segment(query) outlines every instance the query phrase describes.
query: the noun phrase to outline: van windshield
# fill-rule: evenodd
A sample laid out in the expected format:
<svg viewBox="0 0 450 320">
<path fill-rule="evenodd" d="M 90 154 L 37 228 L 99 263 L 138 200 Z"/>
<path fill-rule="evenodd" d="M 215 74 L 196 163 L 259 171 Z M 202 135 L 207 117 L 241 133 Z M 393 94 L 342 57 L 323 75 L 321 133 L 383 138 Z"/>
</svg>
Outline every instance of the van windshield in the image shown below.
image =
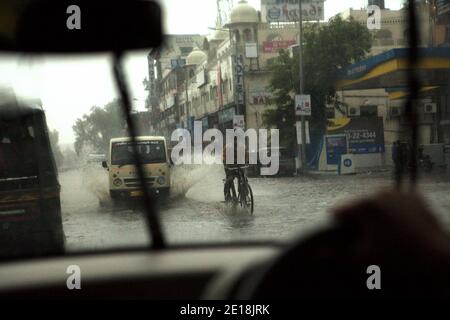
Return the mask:
<svg viewBox="0 0 450 320">
<path fill-rule="evenodd" d="M 143 164 L 158 163 L 166 162 L 166 157 L 165 146 L 163 141 L 138 141 L 137 144 L 137 149 L 140 156 Z M 113 143 L 112 146 L 111 157 L 112 165 L 123 165 L 130 164 L 134 163 L 133 152 L 133 147 L 131 142 L 119 142 L 117 143 Z"/>
</svg>

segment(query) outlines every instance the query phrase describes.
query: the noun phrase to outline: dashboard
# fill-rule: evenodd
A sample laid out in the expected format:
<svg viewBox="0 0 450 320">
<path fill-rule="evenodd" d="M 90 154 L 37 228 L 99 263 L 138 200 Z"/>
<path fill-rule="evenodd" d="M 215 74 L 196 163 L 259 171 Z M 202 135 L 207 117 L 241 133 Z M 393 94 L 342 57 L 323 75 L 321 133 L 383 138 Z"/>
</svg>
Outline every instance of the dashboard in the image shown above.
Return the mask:
<svg viewBox="0 0 450 320">
<path fill-rule="evenodd" d="M 219 299 L 245 270 L 267 264 L 281 251 L 280 247 L 272 246 L 247 246 L 245 247 L 217 247 L 163 250 L 159 251 L 147 251 L 79 256 L 71 256 L 58 258 L 5 263 L 0 265 L 0 298 L 77 299 L 145 299 L 178 300 L 201 299 Z M 69 289 L 68 282 L 73 266 L 79 268 L 80 280 L 80 289 Z"/>
</svg>

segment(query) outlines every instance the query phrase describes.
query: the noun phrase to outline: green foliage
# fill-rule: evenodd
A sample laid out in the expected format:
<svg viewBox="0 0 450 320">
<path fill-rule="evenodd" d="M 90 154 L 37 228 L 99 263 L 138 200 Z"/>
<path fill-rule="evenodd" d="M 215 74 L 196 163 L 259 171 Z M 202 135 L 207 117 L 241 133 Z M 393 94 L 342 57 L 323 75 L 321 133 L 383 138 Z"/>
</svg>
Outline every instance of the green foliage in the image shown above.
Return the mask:
<svg viewBox="0 0 450 320">
<path fill-rule="evenodd" d="M 324 25 L 315 24 L 306 27 L 304 33 L 303 45 L 304 73 L 304 92 L 311 95 L 312 105 L 312 116 L 310 122 L 311 130 L 323 130 L 327 124 L 326 113 L 326 105 L 333 105 L 338 109 L 340 105 L 336 98 L 335 84 L 339 69 L 365 58 L 371 47 L 372 37 L 368 29 L 353 20 L 344 20 L 337 16 Z M 280 138 L 288 147 L 294 143 L 295 135 L 294 97 L 299 90 L 299 58 L 296 54 L 292 59 L 286 51 L 281 50 L 279 56 L 271 68 L 272 75 L 269 88 L 274 95 L 271 103 L 277 107 L 267 111 L 264 115 L 265 124 L 272 127 L 280 128 Z"/>
<path fill-rule="evenodd" d="M 92 107 L 89 114 L 85 115 L 77 120 L 73 127 L 76 139 L 75 144 L 75 150 L 79 155 L 85 146 L 93 148 L 95 152 L 106 153 L 108 149 L 109 143 L 111 138 L 120 137 L 124 135 L 125 122 L 124 117 L 122 117 L 121 109 L 118 100 L 114 100 L 102 108 L 96 106 Z"/>
</svg>

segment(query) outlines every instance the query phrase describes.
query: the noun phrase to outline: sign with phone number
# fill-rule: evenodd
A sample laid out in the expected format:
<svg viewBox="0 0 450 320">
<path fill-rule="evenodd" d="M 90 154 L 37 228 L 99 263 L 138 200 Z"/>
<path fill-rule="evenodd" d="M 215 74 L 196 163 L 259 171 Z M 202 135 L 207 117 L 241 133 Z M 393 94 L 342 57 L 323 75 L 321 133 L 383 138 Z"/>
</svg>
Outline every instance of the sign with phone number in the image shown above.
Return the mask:
<svg viewBox="0 0 450 320">
<path fill-rule="evenodd" d="M 352 118 L 349 123 L 342 127 L 329 133 L 336 134 L 345 134 L 348 140 L 349 152 L 353 154 L 360 154 L 385 153 L 384 135 L 384 127 L 382 118 L 378 117 L 370 117 L 366 118 L 362 117 L 363 118 Z"/>
</svg>

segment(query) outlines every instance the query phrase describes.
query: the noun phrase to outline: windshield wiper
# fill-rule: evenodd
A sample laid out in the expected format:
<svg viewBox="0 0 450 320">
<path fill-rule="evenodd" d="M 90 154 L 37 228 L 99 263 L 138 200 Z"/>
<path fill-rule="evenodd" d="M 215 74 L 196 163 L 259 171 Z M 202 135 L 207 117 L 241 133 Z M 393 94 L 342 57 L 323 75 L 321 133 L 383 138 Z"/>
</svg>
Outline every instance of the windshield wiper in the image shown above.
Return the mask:
<svg viewBox="0 0 450 320">
<path fill-rule="evenodd" d="M 416 11 L 417 10 L 415 1 L 410 0 L 407 5 L 408 7 L 408 33 L 407 37 L 409 42 L 408 55 L 408 66 L 407 71 L 409 96 L 405 106 L 406 116 L 409 121 L 409 127 L 411 135 L 411 170 L 409 170 L 409 177 L 412 189 L 414 188 L 417 182 L 417 160 L 418 138 L 418 127 L 417 102 L 420 85 L 419 84 L 419 78 L 417 74 L 417 66 L 419 58 L 419 52 L 420 34 L 418 28 L 418 19 Z M 400 190 L 403 180 L 404 170 L 400 170 L 400 173 L 396 168 L 396 185 Z"/>
<path fill-rule="evenodd" d="M 113 71 L 114 75 L 121 99 L 120 105 L 122 106 L 124 115 L 125 115 L 132 144 L 134 161 L 136 165 L 139 180 L 142 186 L 143 197 L 142 197 L 147 220 L 147 225 L 150 236 L 152 240 L 152 249 L 161 249 L 165 247 L 165 242 L 160 223 L 154 203 L 154 198 L 150 192 L 148 186 L 145 182 L 145 175 L 141 159 L 137 147 L 137 142 L 136 138 L 137 134 L 137 130 L 131 115 L 131 102 L 128 91 L 122 63 L 123 52 L 114 52 L 113 59 Z"/>
</svg>

